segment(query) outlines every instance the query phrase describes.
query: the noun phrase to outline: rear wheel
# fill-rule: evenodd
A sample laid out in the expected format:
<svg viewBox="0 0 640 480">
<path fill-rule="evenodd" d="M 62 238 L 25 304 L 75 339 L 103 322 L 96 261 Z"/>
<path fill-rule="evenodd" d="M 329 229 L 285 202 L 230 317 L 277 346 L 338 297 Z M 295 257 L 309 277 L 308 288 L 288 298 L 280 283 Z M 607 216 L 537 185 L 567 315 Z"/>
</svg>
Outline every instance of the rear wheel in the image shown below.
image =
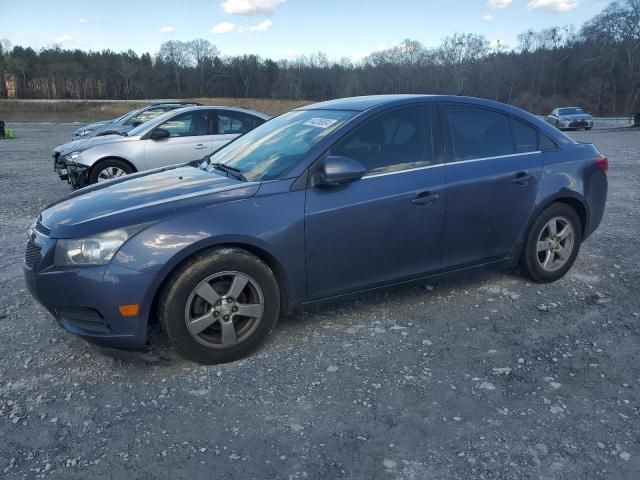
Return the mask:
<svg viewBox="0 0 640 480">
<path fill-rule="evenodd" d="M 188 359 L 205 364 L 229 362 L 243 357 L 256 348 L 271 331 L 279 316 L 280 306 L 279 288 L 275 277 L 269 267 L 256 257 L 240 249 L 215 249 L 197 256 L 172 276 L 160 298 L 158 305 L 159 318 L 169 338 L 179 352 Z"/>
<path fill-rule="evenodd" d="M 118 159 L 107 159 L 99 162 L 91 169 L 89 179 L 91 184 L 109 180 L 132 173 L 135 170 L 127 163 Z"/>
<path fill-rule="evenodd" d="M 578 253 L 582 239 L 582 226 L 579 216 L 571 206 L 561 203 L 555 203 L 543 211 L 533 225 L 528 234 L 521 262 L 524 269 L 533 280 L 543 283 L 552 282 L 557 280 L 566 274 L 573 264 Z"/>
</svg>

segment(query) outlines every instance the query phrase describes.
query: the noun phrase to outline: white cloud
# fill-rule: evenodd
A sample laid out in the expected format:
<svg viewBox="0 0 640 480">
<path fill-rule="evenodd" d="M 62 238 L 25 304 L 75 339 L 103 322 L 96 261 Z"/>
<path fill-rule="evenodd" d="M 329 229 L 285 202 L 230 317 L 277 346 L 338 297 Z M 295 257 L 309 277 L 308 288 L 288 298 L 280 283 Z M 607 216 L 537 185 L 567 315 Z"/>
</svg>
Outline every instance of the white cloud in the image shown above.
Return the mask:
<svg viewBox="0 0 640 480">
<path fill-rule="evenodd" d="M 488 6 L 493 9 L 500 9 L 508 7 L 512 2 L 514 0 L 488 0 Z"/>
<path fill-rule="evenodd" d="M 88 23 L 88 20 L 85 18 L 80 18 L 79 21 L 80 24 L 84 24 Z"/>
<path fill-rule="evenodd" d="M 528 10 L 543 9 L 555 13 L 560 13 L 567 12 L 576 8 L 579 4 L 578 0 L 530 0 L 528 4 Z"/>
<path fill-rule="evenodd" d="M 272 25 L 272 22 L 267 19 L 263 21 L 256 25 L 251 26 L 247 27 L 238 27 L 238 31 L 241 33 L 250 32 L 264 32 L 269 29 Z"/>
<path fill-rule="evenodd" d="M 235 15 L 272 15 L 277 6 L 286 0 L 225 0 L 221 5 L 225 13 Z"/>
<path fill-rule="evenodd" d="M 160 32 L 164 34 L 170 34 L 175 33 L 175 28 L 172 26 L 165 26 L 161 28 Z"/>
<path fill-rule="evenodd" d="M 271 20 L 266 19 L 258 24 L 249 26 L 238 26 L 232 23 L 228 22 L 224 22 L 216 24 L 212 29 L 212 33 L 219 34 L 229 33 L 230 32 L 235 31 L 239 33 L 249 33 L 264 32 L 268 30 L 272 25 Z"/>
<path fill-rule="evenodd" d="M 217 24 L 212 28 L 212 33 L 218 34 L 222 34 L 230 32 L 236 28 L 234 24 L 232 23 L 226 22 L 222 22 Z"/>
<path fill-rule="evenodd" d="M 483 20 L 488 22 L 492 21 L 494 17 L 490 14 L 487 14 L 482 17 Z"/>
<path fill-rule="evenodd" d="M 291 49 L 286 52 L 286 56 L 289 58 L 295 58 L 300 56 L 300 52 L 294 49 Z"/>
<path fill-rule="evenodd" d="M 54 44 L 57 45 L 62 45 L 73 41 L 73 37 L 70 35 L 65 33 L 65 34 L 55 38 L 54 40 Z"/>
</svg>

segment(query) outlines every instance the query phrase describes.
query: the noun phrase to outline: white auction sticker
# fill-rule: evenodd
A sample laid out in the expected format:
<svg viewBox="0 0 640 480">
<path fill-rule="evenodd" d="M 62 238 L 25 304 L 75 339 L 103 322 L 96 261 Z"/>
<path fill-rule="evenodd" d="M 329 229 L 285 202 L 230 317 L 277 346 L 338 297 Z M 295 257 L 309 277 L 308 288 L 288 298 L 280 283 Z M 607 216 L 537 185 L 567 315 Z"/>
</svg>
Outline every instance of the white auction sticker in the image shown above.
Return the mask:
<svg viewBox="0 0 640 480">
<path fill-rule="evenodd" d="M 327 128 L 337 122 L 338 121 L 334 119 L 320 118 L 311 118 L 311 119 L 305 122 L 304 125 L 317 127 L 322 128 Z"/>
</svg>

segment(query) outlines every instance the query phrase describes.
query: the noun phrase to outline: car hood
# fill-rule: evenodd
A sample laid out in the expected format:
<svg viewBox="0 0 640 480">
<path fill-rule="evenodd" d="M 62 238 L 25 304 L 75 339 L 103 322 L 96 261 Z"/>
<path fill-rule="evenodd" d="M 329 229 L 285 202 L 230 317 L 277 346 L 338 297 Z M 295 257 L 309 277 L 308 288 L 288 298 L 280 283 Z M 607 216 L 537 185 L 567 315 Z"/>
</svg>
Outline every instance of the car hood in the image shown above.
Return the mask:
<svg viewBox="0 0 640 480">
<path fill-rule="evenodd" d="M 79 128 L 75 131 L 80 131 L 88 129 L 92 129 L 93 130 L 100 127 L 113 123 L 114 120 L 105 120 L 107 121 L 94 122 Z"/>
<path fill-rule="evenodd" d="M 59 146 L 54 149 L 54 152 L 64 155 L 76 151 L 81 151 L 100 145 L 128 141 L 138 140 L 138 137 L 127 137 L 116 134 L 107 135 L 71 141 Z"/>
<path fill-rule="evenodd" d="M 260 183 L 244 182 L 217 172 L 208 172 L 193 166 L 183 165 L 146 171 L 81 189 L 48 206 L 41 214 L 40 220 L 50 231 L 51 238 L 77 238 L 114 229 L 145 223 L 149 223 L 191 210 L 251 197 L 258 191 Z"/>
</svg>

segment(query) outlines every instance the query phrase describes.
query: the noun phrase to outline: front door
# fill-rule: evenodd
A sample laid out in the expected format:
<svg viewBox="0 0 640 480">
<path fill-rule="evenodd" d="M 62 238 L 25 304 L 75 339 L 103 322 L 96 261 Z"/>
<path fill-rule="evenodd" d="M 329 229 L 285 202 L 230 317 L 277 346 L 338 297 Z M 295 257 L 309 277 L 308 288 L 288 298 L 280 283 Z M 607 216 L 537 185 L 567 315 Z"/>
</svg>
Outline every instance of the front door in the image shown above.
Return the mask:
<svg viewBox="0 0 640 480">
<path fill-rule="evenodd" d="M 444 108 L 449 132 L 447 140 L 447 209 L 444 239 L 443 268 L 453 268 L 502 259 L 510 254 L 532 211 L 543 171 L 542 159 L 538 146 L 538 132 L 533 126 L 497 111 L 468 105 L 449 105 Z"/>
<path fill-rule="evenodd" d="M 441 136 L 435 108 L 421 106 L 405 108 L 382 114 L 357 127 L 333 147 L 327 154 L 351 157 L 361 163 L 367 170 L 363 178 L 349 184 L 335 187 L 308 187 L 305 212 L 305 230 L 308 295 L 310 299 L 324 298 L 389 283 L 418 277 L 441 267 L 441 251 L 445 206 L 445 170 L 441 160 Z"/>
<path fill-rule="evenodd" d="M 149 139 L 145 140 L 145 153 L 146 167 L 149 169 L 196 160 L 212 153 L 212 130 L 216 111 L 210 110 L 195 110 L 179 114 L 156 127 L 169 131 L 171 137 L 157 140 Z"/>
</svg>

